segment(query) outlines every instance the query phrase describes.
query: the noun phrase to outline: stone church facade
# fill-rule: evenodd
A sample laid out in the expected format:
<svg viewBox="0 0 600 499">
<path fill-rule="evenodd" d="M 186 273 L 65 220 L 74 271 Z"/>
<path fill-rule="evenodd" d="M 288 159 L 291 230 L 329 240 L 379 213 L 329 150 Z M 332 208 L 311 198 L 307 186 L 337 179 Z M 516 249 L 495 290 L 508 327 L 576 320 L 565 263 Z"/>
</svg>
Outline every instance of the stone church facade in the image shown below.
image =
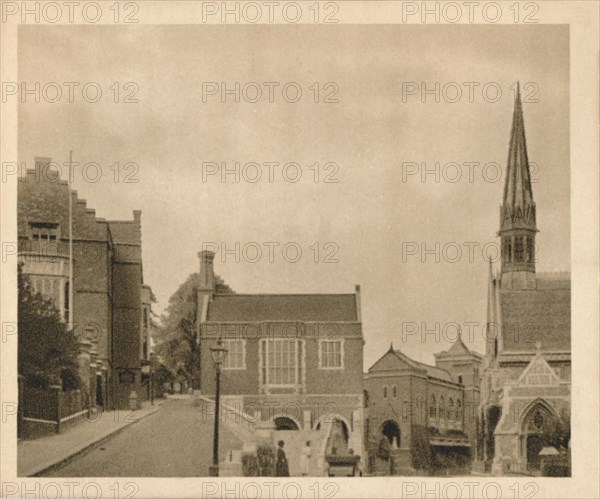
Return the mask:
<svg viewBox="0 0 600 499">
<path fill-rule="evenodd" d="M 490 262 L 488 287 L 487 342 L 481 390 L 480 424 L 477 456 L 483 468 L 495 474 L 518 473 L 539 474 L 542 466 L 540 453 L 545 447 L 568 463 L 570 426 L 571 364 L 571 297 L 570 274 L 565 272 L 549 273 L 536 273 L 536 254 L 537 214 L 532 190 L 521 101 L 517 92 L 514 110 L 506 178 L 500 212 L 501 270 L 494 273 Z"/>
</svg>

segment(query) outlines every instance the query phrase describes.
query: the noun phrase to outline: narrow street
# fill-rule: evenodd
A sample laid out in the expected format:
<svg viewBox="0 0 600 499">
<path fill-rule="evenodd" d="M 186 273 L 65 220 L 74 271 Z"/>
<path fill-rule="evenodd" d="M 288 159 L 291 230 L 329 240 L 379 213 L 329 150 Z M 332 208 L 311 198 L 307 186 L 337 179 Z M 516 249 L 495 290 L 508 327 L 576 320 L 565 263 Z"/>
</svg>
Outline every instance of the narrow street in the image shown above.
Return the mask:
<svg viewBox="0 0 600 499">
<path fill-rule="evenodd" d="M 107 476 L 169 477 L 193 477 L 208 476 L 208 469 L 212 462 L 214 418 L 210 415 L 203 417 L 200 403 L 193 399 L 169 399 L 160 411 L 143 419 L 127 428 L 107 441 L 68 462 L 63 466 L 53 470 L 44 476 L 64 477 Z M 230 448 L 240 448 L 242 442 L 222 423 L 220 429 L 220 460 L 224 459 Z"/>
</svg>

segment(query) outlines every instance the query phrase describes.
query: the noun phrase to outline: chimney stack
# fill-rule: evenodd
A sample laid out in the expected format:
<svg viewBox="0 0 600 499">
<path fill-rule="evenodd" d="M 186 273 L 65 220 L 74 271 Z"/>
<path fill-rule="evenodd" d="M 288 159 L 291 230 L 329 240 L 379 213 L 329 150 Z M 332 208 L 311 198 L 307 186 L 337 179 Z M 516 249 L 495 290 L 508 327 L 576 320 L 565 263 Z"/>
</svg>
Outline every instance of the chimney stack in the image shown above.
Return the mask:
<svg viewBox="0 0 600 499">
<path fill-rule="evenodd" d="M 212 300 L 215 289 L 215 284 L 213 262 L 215 256 L 215 252 L 204 250 L 197 253 L 200 260 L 200 275 L 198 291 L 197 312 L 198 322 L 201 323 L 205 322 L 207 318 L 209 303 Z"/>
<path fill-rule="evenodd" d="M 200 261 L 200 276 L 199 291 L 207 291 L 212 294 L 214 291 L 215 285 L 213 261 L 214 261 L 215 253 L 207 250 L 204 250 L 198 253 Z"/>
</svg>

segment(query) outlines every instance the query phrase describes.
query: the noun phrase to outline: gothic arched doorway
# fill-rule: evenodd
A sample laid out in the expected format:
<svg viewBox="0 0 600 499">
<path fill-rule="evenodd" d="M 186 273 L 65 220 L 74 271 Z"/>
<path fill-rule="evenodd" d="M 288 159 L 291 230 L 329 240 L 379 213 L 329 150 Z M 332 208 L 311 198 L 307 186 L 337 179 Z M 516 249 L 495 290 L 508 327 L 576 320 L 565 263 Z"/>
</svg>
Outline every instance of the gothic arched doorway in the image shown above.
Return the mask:
<svg viewBox="0 0 600 499">
<path fill-rule="evenodd" d="M 400 447 L 401 433 L 399 426 L 394 420 L 386 420 L 382 425 L 382 430 L 381 432 L 384 437 L 386 437 L 389 443 L 392 448 L 396 443 L 399 448 Z"/>
<path fill-rule="evenodd" d="M 540 458 L 539 453 L 545 447 L 554 445 L 560 426 L 560 419 L 549 405 L 540 400 L 533 404 L 526 414 L 523 420 L 521 434 L 522 453 L 526 459 L 527 470 L 531 472 L 538 472 L 540 469 Z"/>
</svg>

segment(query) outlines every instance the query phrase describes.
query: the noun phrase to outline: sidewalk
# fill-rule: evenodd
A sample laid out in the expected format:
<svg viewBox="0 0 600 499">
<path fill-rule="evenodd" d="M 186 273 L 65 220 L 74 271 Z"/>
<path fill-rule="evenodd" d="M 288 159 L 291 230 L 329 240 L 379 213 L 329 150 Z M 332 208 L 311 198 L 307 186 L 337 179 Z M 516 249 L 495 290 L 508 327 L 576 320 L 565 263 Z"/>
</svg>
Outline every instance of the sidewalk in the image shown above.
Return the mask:
<svg viewBox="0 0 600 499">
<path fill-rule="evenodd" d="M 47 470 L 65 462 L 91 447 L 101 443 L 130 425 L 160 410 L 163 404 L 168 403 L 169 399 L 156 399 L 153 406 L 148 402 L 144 402 L 141 409 L 137 411 L 123 410 L 98 413 L 90 419 L 85 419 L 60 433 L 32 440 L 22 440 L 18 442 L 17 451 L 17 475 L 21 477 L 26 476 L 35 476 Z"/>
</svg>

